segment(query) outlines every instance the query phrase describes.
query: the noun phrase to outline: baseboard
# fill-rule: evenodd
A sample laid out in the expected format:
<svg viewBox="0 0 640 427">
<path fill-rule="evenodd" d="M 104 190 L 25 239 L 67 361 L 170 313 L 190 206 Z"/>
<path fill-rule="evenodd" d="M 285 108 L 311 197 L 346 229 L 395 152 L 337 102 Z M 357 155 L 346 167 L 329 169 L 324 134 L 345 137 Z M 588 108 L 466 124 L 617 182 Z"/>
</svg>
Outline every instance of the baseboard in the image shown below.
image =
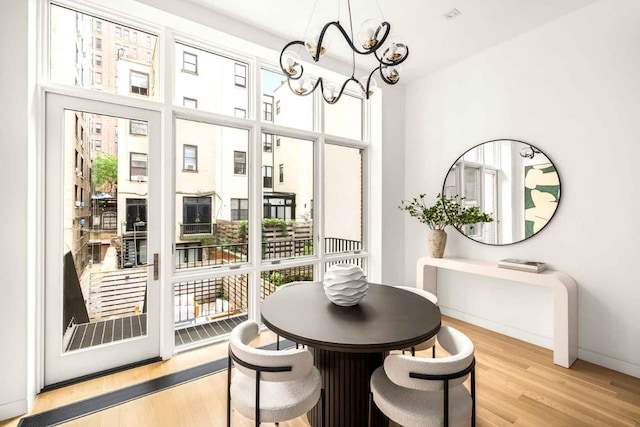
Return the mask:
<svg viewBox="0 0 640 427">
<path fill-rule="evenodd" d="M 549 349 L 553 349 L 553 339 L 548 337 L 541 336 L 527 331 L 515 328 L 490 320 L 482 318 L 466 313 L 445 307 L 440 306 L 441 313 L 447 316 L 470 323 L 495 332 L 514 338 Z"/>
<path fill-rule="evenodd" d="M 638 378 L 640 378 L 640 365 L 635 364 L 624 361 L 605 355 L 588 350 L 580 348 L 578 350 L 578 359 L 585 361 L 601 366 Z"/>
<path fill-rule="evenodd" d="M 28 411 L 28 404 L 27 399 L 22 399 L 16 401 L 3 404 L 0 405 L 0 421 L 6 420 L 26 414 Z"/>
</svg>

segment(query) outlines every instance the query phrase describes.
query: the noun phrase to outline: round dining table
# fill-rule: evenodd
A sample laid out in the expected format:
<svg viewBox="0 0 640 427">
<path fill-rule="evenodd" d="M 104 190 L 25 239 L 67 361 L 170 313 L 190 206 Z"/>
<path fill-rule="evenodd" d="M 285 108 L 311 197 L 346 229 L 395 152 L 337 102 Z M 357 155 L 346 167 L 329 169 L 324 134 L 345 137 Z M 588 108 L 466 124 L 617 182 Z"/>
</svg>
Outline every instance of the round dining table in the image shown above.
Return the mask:
<svg viewBox="0 0 640 427">
<path fill-rule="evenodd" d="M 383 364 L 385 358 L 391 350 L 402 350 L 418 344 L 434 336 L 441 327 L 441 313 L 436 305 L 415 293 L 392 286 L 369 283 L 367 294 L 356 306 L 339 306 L 329 301 L 320 282 L 302 282 L 281 289 L 267 297 L 261 304 L 262 321 L 270 330 L 296 343 L 306 345 L 313 354 L 315 365 L 321 373 L 325 395 L 324 413 L 327 426 L 345 427 L 354 426 L 366 426 L 368 422 L 369 388 L 369 379 L 374 370 Z M 388 419 L 374 407 L 371 426 L 388 426 Z M 311 426 L 320 426 L 322 420 L 318 405 L 307 414 Z"/>
</svg>

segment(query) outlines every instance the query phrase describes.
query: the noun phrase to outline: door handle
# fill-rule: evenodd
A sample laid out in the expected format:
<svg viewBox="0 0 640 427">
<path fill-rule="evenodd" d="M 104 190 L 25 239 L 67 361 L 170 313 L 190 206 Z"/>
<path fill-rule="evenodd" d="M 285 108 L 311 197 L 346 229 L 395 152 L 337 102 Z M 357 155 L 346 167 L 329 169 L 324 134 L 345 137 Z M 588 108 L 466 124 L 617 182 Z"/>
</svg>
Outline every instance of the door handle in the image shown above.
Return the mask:
<svg viewBox="0 0 640 427">
<path fill-rule="evenodd" d="M 153 257 L 154 262 L 153 265 L 153 280 L 158 280 L 159 276 L 159 254 L 157 253 L 155 253 Z"/>
</svg>

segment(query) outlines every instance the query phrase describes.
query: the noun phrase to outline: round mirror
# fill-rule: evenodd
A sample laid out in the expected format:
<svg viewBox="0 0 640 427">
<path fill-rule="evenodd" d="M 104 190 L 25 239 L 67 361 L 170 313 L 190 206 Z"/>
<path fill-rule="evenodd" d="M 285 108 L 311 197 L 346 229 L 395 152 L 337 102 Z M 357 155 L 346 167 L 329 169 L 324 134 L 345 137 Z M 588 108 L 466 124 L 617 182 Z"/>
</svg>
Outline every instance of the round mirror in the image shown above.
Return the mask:
<svg viewBox="0 0 640 427">
<path fill-rule="evenodd" d="M 560 199 L 560 179 L 557 169 L 548 157 L 533 145 L 517 140 L 502 139 L 484 142 L 467 151 L 454 162 L 445 179 L 442 192 L 448 198 L 457 199 L 463 208 L 478 206 L 480 211 L 490 215 L 493 221 L 484 223 L 466 224 L 460 230 L 465 236 L 482 243 L 493 245 L 504 245 L 516 243 L 535 235 L 550 221 L 557 209 Z"/>
</svg>

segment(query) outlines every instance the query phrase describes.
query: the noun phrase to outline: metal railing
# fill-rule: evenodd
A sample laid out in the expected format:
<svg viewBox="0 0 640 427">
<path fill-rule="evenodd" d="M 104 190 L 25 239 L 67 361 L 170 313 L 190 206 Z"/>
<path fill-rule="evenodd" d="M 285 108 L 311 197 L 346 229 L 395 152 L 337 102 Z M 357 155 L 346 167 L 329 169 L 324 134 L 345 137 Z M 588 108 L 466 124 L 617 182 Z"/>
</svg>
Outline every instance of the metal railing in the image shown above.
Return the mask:
<svg viewBox="0 0 640 427">
<path fill-rule="evenodd" d="M 262 249 L 263 259 L 272 259 L 291 258 L 299 256 L 309 255 L 313 255 L 313 238 L 302 238 L 296 239 L 285 238 L 281 239 L 276 239 L 268 240 L 262 243 Z"/>
<path fill-rule="evenodd" d="M 216 223 L 193 223 L 191 224 L 180 224 L 180 232 L 181 236 L 187 235 L 200 234 L 212 234 L 216 232 Z"/>
<path fill-rule="evenodd" d="M 362 242 L 354 240 L 345 239 L 332 237 L 325 237 L 325 253 L 336 253 L 353 251 L 362 250 Z"/>
<path fill-rule="evenodd" d="M 247 261 L 248 243 L 238 243 L 236 244 L 202 245 L 183 247 L 176 247 L 176 269 L 181 269 L 229 264 Z"/>
</svg>

